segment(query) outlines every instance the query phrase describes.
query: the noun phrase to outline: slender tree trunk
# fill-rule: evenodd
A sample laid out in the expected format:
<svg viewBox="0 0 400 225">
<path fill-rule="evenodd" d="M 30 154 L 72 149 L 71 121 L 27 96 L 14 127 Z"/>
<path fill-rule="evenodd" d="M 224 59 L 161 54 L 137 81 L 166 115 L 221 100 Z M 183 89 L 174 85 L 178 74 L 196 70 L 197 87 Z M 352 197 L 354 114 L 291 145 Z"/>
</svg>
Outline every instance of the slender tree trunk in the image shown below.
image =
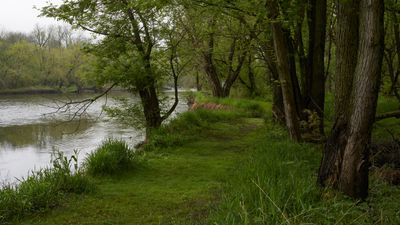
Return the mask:
<svg viewBox="0 0 400 225">
<path fill-rule="evenodd" d="M 257 88 L 256 83 L 255 76 L 252 65 L 253 61 L 253 58 L 251 54 L 250 54 L 248 58 L 247 65 L 248 73 L 249 84 L 249 88 L 250 96 L 255 96 L 257 93 Z"/>
<path fill-rule="evenodd" d="M 395 55 L 397 55 L 397 60 L 398 64 L 400 64 L 399 62 L 400 60 L 400 24 L 398 20 L 396 12 L 392 11 L 390 14 L 393 24 L 394 40 L 396 48 Z M 400 95 L 398 92 L 397 87 L 398 79 L 400 75 L 400 65 L 399 65 L 398 65 L 396 70 L 397 71 L 392 73 L 392 84 L 391 91 L 396 97 L 400 102 Z M 394 67 L 392 67 L 393 69 L 393 71 L 395 71 Z"/>
<path fill-rule="evenodd" d="M 279 75 L 278 73 L 276 61 L 277 61 L 275 56 L 273 52 L 273 42 L 271 41 L 266 42 L 268 43 L 263 44 L 261 49 L 266 66 L 268 69 L 270 73 L 269 80 L 270 80 L 270 84 L 272 87 L 273 100 L 272 109 L 273 118 L 277 121 L 282 124 L 285 124 L 285 117 L 283 101 L 282 90 L 280 85 L 278 84 L 279 80 Z"/>
<path fill-rule="evenodd" d="M 280 83 L 282 90 L 283 99 L 286 124 L 289 134 L 290 138 L 295 141 L 300 141 L 301 137 L 300 128 L 296 103 L 294 94 L 291 74 L 291 70 L 289 50 L 289 46 L 285 35 L 284 30 L 280 21 L 275 21 L 279 14 L 279 5 L 275 0 L 271 0 L 267 2 L 267 10 L 269 10 L 269 16 L 272 21 L 272 30 L 275 53 L 277 60 L 277 64 L 279 76 Z"/>
<path fill-rule="evenodd" d="M 355 83 L 353 99 L 353 106 L 351 109 L 349 136 L 344 153 L 343 162 L 339 179 L 339 189 L 350 196 L 356 198 L 366 198 L 368 194 L 369 147 L 371 139 L 371 131 L 375 117 L 380 80 L 384 45 L 384 17 L 384 0 L 362 0 L 360 10 L 360 44 L 358 56 L 358 61 L 355 73 Z"/>
<path fill-rule="evenodd" d="M 304 107 L 318 113 L 320 120 L 319 128 L 322 135 L 324 132 L 324 127 L 323 123 L 324 119 L 325 86 L 325 75 L 324 68 L 325 64 L 324 60 L 325 56 L 325 46 L 327 13 L 327 4 L 326 0 L 309 0 L 308 20 L 309 22 L 309 46 L 307 62 L 307 73 L 305 85 L 306 85 L 305 90 L 306 95 L 304 97 L 305 102 Z"/>
<path fill-rule="evenodd" d="M 196 87 L 197 91 L 201 91 L 202 90 L 202 86 L 200 82 L 200 76 L 198 71 L 196 71 Z"/>
<path fill-rule="evenodd" d="M 290 31 L 285 29 L 282 29 L 285 37 L 286 45 L 288 49 L 289 67 L 290 73 L 291 87 L 293 91 L 295 104 L 297 115 L 297 116 L 300 120 L 302 118 L 302 114 L 301 112 L 303 111 L 304 107 L 302 99 L 302 95 L 299 80 L 297 75 L 296 62 L 295 54 L 296 54 L 295 48 L 293 44 L 293 41 L 290 35 Z"/>
<path fill-rule="evenodd" d="M 224 92 L 219 78 L 218 73 L 213 61 L 213 55 L 212 50 L 213 52 L 214 42 L 213 37 L 210 37 L 209 44 L 209 48 L 206 53 L 205 52 L 203 56 L 204 58 L 204 69 L 210 85 L 212 89 L 213 96 L 218 97 L 224 97 Z"/>
<path fill-rule="evenodd" d="M 357 61 L 357 56 L 359 40 L 359 0 L 355 0 L 345 1 L 337 0 L 337 27 L 336 50 L 336 73 L 334 79 L 334 91 L 335 95 L 334 106 L 334 124 L 330 135 L 324 148 L 324 152 L 319 171 L 318 182 L 323 186 L 330 186 L 337 187 L 343 157 L 344 147 L 347 141 L 347 128 L 349 116 L 350 102 L 352 92 L 354 73 Z"/>
</svg>

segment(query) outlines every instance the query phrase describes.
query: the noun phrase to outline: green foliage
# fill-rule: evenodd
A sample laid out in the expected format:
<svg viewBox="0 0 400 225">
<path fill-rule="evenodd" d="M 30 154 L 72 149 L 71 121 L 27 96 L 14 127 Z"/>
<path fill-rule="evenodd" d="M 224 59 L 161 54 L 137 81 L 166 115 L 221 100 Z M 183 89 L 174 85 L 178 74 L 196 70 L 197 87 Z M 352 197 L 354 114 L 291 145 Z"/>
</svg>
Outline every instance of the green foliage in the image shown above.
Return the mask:
<svg viewBox="0 0 400 225">
<path fill-rule="evenodd" d="M 145 127 L 145 120 L 143 110 L 143 108 L 140 102 L 134 101 L 130 101 L 129 99 L 125 98 L 117 98 L 115 99 L 117 102 L 117 106 L 111 107 L 104 107 L 104 110 L 107 114 L 109 116 L 116 119 L 120 122 L 127 125 L 131 126 L 139 130 L 144 129 Z"/>
<path fill-rule="evenodd" d="M 54 158 L 52 161 L 53 167 L 33 172 L 25 179 L 20 182 L 17 186 L 7 185 L 0 189 L 0 222 L 5 222 L 15 218 L 20 218 L 28 214 L 44 211 L 59 205 L 64 198 L 65 194 L 72 193 L 77 194 L 88 193 L 94 191 L 94 185 L 78 168 L 78 162 L 76 157 L 76 153 L 68 159 L 62 152 L 54 152 Z"/>
<path fill-rule="evenodd" d="M 110 175 L 114 175 L 128 170 L 133 168 L 137 160 L 137 156 L 134 152 L 125 142 L 116 140 L 110 140 L 105 141 L 99 148 L 97 148 L 94 152 L 90 153 L 86 159 L 85 163 L 85 169 L 88 174 L 95 176 Z"/>
</svg>

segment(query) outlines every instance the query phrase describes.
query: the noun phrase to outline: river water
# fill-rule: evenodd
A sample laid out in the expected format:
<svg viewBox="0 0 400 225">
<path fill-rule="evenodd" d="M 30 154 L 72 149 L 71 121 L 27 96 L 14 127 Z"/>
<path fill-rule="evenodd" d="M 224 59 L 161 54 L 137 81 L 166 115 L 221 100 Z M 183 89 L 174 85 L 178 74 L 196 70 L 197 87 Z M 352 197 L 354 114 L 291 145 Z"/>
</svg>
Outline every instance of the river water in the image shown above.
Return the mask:
<svg viewBox="0 0 400 225">
<path fill-rule="evenodd" d="M 94 96 L 89 94 L 79 95 L 36 95 L 0 96 L 0 183 L 11 183 L 27 176 L 29 172 L 50 166 L 51 155 L 54 149 L 64 152 L 67 156 L 71 156 L 75 150 L 79 150 L 79 161 L 82 162 L 85 156 L 92 151 L 103 142 L 106 138 L 112 138 L 125 140 L 129 145 L 133 146 L 143 140 L 143 131 L 137 130 L 122 124 L 109 117 L 102 111 L 103 105 L 112 106 L 117 104 L 115 97 L 126 97 L 133 101 L 137 101 L 137 98 L 127 93 L 114 93 L 106 98 L 104 97 L 96 101 L 89 107 L 85 116 L 78 120 L 70 121 L 65 114 L 60 113 L 54 114 L 56 106 L 62 104 L 60 100 L 64 101 L 73 100 L 80 100 Z M 185 111 L 187 107 L 182 100 L 176 111 L 179 112 Z"/>
</svg>

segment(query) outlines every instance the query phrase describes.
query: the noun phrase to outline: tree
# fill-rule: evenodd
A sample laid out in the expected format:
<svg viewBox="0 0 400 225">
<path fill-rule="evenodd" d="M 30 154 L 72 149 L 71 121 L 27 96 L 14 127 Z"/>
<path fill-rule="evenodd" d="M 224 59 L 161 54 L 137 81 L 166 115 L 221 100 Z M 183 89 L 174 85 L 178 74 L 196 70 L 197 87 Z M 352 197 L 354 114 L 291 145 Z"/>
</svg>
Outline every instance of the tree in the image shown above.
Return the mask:
<svg viewBox="0 0 400 225">
<path fill-rule="evenodd" d="M 280 85 L 282 89 L 285 119 L 289 134 L 290 138 L 295 141 L 300 141 L 301 139 L 299 120 L 298 116 L 299 114 L 297 110 L 292 78 L 291 71 L 289 48 L 288 39 L 284 29 L 280 21 L 277 19 L 279 15 L 279 9 L 278 2 L 274 0 L 268 0 L 266 6 L 269 13 L 269 18 L 273 21 L 271 25 L 275 52 L 279 77 Z"/>
<path fill-rule="evenodd" d="M 249 53 L 249 46 L 252 40 L 249 33 L 252 28 L 245 20 L 226 15 L 220 7 L 216 8 L 208 7 L 208 11 L 200 10 L 204 3 L 202 3 L 198 6 L 182 2 L 185 10 L 185 17 L 181 21 L 181 25 L 186 29 L 193 47 L 195 47 L 198 60 L 207 79 L 212 92 L 213 96 L 218 97 L 228 97 L 232 87 L 238 79 L 243 68 L 246 59 Z M 199 21 L 207 18 L 205 23 Z"/>
<path fill-rule="evenodd" d="M 153 129 L 159 127 L 164 120 L 173 112 L 170 109 L 165 115 L 161 115 L 161 111 L 160 102 L 157 89 L 157 82 L 160 75 L 156 66 L 153 60 L 153 54 L 162 41 L 159 35 L 159 30 L 161 29 L 162 21 L 166 19 L 161 12 L 166 9 L 167 3 L 163 1 L 120 0 L 111 2 L 100 0 L 93 1 L 83 0 L 75 0 L 71 1 L 64 1 L 59 7 L 51 4 L 42 9 L 43 15 L 56 18 L 93 33 L 104 36 L 98 44 L 93 46 L 92 51 L 98 56 L 103 67 L 102 71 L 110 72 L 108 77 L 104 77 L 103 81 L 115 83 L 126 88 L 131 91 L 139 94 L 144 114 L 146 125 L 146 134 L 149 135 Z"/>
<path fill-rule="evenodd" d="M 355 24 L 350 24 L 351 19 L 355 19 L 356 12 L 359 12 L 359 38 L 358 53 L 355 68 L 353 62 L 347 61 L 342 61 L 343 65 L 349 65 L 346 69 L 352 70 L 354 67 L 354 72 L 350 74 L 342 73 L 338 70 L 336 76 L 352 76 L 354 80 L 351 90 L 345 89 L 347 93 L 351 92 L 351 99 L 346 101 L 347 105 L 343 108 L 338 106 L 339 102 L 343 103 L 345 100 L 338 98 L 335 100 L 337 107 L 335 110 L 346 109 L 345 117 L 341 117 L 337 114 L 340 112 L 335 111 L 337 119 L 333 128 L 331 136 L 326 145 L 319 173 L 319 182 L 324 185 L 332 186 L 355 198 L 366 198 L 368 193 L 369 146 L 371 139 L 372 121 L 375 121 L 375 116 L 380 79 L 383 54 L 384 31 L 383 26 L 384 5 L 383 0 L 362 0 L 360 1 L 338 2 L 338 16 L 348 16 L 343 17 L 344 21 L 338 21 L 338 25 L 339 33 Z M 338 39 L 338 47 L 345 42 L 352 43 L 348 35 L 347 38 Z M 352 15 L 349 12 L 353 8 Z M 341 82 L 335 85 L 342 85 Z M 340 90 L 341 86 L 335 89 Z M 352 57 L 347 57 L 349 61 Z M 334 142 L 335 138 L 338 142 Z"/>
</svg>

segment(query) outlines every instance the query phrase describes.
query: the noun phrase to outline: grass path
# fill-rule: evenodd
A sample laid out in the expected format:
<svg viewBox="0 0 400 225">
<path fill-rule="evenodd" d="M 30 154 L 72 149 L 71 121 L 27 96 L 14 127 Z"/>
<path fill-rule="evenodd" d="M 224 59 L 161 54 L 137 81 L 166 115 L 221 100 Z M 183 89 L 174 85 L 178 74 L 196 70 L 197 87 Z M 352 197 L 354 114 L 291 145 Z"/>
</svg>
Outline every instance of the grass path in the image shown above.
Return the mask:
<svg viewBox="0 0 400 225">
<path fill-rule="evenodd" d="M 57 208 L 16 223 L 19 224 L 111 224 L 204 224 L 210 209 L 218 200 L 218 193 L 222 184 L 243 154 L 245 154 L 249 143 L 260 135 L 259 130 L 263 123 L 263 119 L 242 119 L 233 121 L 218 122 L 197 134 L 202 137 L 195 141 L 186 143 L 179 147 L 155 151 L 146 153 L 145 160 L 135 171 L 120 175 L 118 178 L 105 178 L 96 181 L 99 188 L 96 193 L 84 196 L 73 196 L 66 200 L 64 204 Z"/>
</svg>

